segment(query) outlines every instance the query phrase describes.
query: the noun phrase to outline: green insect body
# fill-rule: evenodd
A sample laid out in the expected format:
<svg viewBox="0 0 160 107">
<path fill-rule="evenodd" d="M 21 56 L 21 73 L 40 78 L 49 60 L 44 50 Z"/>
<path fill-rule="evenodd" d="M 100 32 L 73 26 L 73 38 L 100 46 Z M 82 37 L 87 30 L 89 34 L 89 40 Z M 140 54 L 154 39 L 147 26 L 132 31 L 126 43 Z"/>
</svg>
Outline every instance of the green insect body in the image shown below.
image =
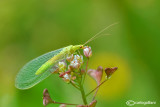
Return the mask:
<svg viewBox="0 0 160 107">
<path fill-rule="evenodd" d="M 74 45 L 76 46 L 71 45 L 66 47 L 61 51 L 61 52 L 53 57 L 45 63 L 37 70 L 35 74 L 38 75 L 44 72 L 51 67 L 52 67 L 53 64 L 60 59 L 61 59 L 66 56 L 72 54 L 77 50 L 83 47 L 83 45 Z"/>
</svg>

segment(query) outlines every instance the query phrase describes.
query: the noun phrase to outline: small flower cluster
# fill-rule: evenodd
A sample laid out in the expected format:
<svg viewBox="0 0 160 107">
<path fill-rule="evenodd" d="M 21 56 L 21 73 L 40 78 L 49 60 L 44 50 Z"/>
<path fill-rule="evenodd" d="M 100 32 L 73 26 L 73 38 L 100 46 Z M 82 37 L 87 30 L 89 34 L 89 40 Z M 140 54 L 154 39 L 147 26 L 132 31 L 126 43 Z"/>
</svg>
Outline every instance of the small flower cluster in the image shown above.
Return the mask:
<svg viewBox="0 0 160 107">
<path fill-rule="evenodd" d="M 67 63 L 64 62 L 66 61 L 62 61 L 58 63 L 58 69 L 59 77 L 63 79 L 66 83 L 70 83 L 70 82 L 75 80 L 77 75 L 79 75 L 77 74 L 81 72 L 82 74 L 84 71 L 83 69 L 79 70 L 82 66 L 84 62 L 83 60 L 83 56 L 78 54 L 70 54 L 72 55 L 68 55 L 66 58 Z M 92 54 L 91 47 L 86 46 L 83 51 L 84 55 L 88 58 L 92 56 Z M 68 65 L 66 64 L 69 63 Z"/>
<path fill-rule="evenodd" d="M 59 77 L 61 77 L 65 82 L 69 83 L 70 81 L 74 81 L 76 78 L 75 71 L 79 71 L 77 70 L 82 66 L 83 62 L 83 56 L 77 54 L 75 55 L 71 54 L 71 55 L 66 58 L 66 59 L 68 62 L 69 64 L 67 69 L 66 65 L 67 67 L 67 63 L 61 62 L 59 62 Z"/>
</svg>

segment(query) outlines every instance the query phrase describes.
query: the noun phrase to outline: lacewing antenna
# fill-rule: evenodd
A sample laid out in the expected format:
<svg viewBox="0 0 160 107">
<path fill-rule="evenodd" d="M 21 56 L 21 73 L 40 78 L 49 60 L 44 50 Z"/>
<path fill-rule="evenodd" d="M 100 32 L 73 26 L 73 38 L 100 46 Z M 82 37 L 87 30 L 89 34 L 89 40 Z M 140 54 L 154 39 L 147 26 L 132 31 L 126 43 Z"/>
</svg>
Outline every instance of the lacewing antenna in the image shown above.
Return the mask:
<svg viewBox="0 0 160 107">
<path fill-rule="evenodd" d="M 90 42 L 100 37 L 101 36 L 103 35 L 100 35 L 100 34 L 109 28 L 119 23 L 117 22 L 115 23 L 114 23 L 106 27 L 96 34 L 83 44 L 84 45 L 85 45 Z M 111 35 L 109 34 L 104 34 L 107 35 Z"/>
</svg>

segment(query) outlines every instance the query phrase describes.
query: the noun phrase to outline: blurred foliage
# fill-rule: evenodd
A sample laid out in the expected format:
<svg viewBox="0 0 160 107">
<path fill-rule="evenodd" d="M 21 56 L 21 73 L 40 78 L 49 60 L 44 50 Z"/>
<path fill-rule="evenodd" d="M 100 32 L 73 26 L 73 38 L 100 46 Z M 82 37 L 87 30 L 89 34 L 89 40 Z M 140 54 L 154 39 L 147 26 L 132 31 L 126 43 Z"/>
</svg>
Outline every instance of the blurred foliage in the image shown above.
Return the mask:
<svg viewBox="0 0 160 107">
<path fill-rule="evenodd" d="M 117 66 L 120 68 L 105 85 L 104 87 L 101 87 L 97 97 L 98 100 L 97 107 L 105 107 L 103 106 L 113 107 L 117 106 L 122 107 L 126 106 L 126 101 L 130 100 L 139 101 L 158 101 L 155 106 L 159 107 L 160 93 L 160 78 L 159 66 L 160 54 L 160 35 L 160 0 L 123 0 L 119 1 L 115 0 L 51 0 L 29 0 L 25 1 L 19 0 L 1 0 L 0 3 L 0 80 L 1 84 L 0 95 L 0 107 L 42 107 L 42 93 L 44 88 L 48 88 L 48 89 L 52 96 L 56 101 L 72 103 L 82 103 L 81 96 L 79 92 L 70 85 L 65 83 L 55 75 L 51 76 L 36 86 L 28 90 L 19 90 L 15 88 L 14 83 L 15 77 L 21 67 L 30 60 L 49 51 L 57 49 L 72 44 L 82 44 L 99 31 L 105 27 L 115 22 L 120 21 L 119 25 L 115 26 L 104 32 L 104 34 L 108 33 L 113 34 L 110 36 L 102 37 L 89 43 L 93 51 L 93 56 L 90 61 L 89 68 L 96 68 L 100 65 L 107 67 Z M 88 77 L 86 84 L 86 91 L 88 91 L 96 85 L 91 78 Z M 58 105 L 49 105 L 49 107 L 58 107 Z"/>
</svg>

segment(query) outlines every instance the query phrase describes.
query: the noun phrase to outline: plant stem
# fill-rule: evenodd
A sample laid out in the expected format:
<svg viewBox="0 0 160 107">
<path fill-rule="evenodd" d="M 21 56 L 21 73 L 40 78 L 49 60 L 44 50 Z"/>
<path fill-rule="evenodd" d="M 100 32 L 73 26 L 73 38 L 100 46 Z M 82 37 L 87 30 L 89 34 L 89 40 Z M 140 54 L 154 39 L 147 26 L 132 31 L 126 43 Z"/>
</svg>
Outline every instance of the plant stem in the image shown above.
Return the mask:
<svg viewBox="0 0 160 107">
<path fill-rule="evenodd" d="M 99 89 L 99 87 L 97 88 L 92 100 L 92 102 L 95 98 Z"/>
<path fill-rule="evenodd" d="M 87 104 L 87 102 L 85 94 L 84 89 L 82 85 L 80 85 L 80 89 L 83 101 L 86 106 Z"/>
<path fill-rule="evenodd" d="M 71 84 L 76 88 L 79 90 L 81 89 L 77 86 L 71 81 Z"/>
<path fill-rule="evenodd" d="M 83 101 L 84 104 L 87 105 L 87 102 L 84 90 L 83 85 L 82 86 L 80 78 L 77 78 L 79 85 L 82 97 Z"/>
<path fill-rule="evenodd" d="M 88 65 L 89 59 L 90 58 L 87 58 L 86 69 L 84 75 L 84 77 L 82 83 L 83 85 L 84 83 L 87 72 Z"/>
<path fill-rule="evenodd" d="M 86 93 L 86 97 L 96 90 L 98 88 L 108 80 L 107 78 L 106 80 L 105 80 L 95 88 L 87 94 Z"/>
<path fill-rule="evenodd" d="M 71 105 L 77 105 L 79 104 L 74 104 L 64 103 L 52 101 L 52 103 L 56 104 L 60 104 Z"/>
</svg>

